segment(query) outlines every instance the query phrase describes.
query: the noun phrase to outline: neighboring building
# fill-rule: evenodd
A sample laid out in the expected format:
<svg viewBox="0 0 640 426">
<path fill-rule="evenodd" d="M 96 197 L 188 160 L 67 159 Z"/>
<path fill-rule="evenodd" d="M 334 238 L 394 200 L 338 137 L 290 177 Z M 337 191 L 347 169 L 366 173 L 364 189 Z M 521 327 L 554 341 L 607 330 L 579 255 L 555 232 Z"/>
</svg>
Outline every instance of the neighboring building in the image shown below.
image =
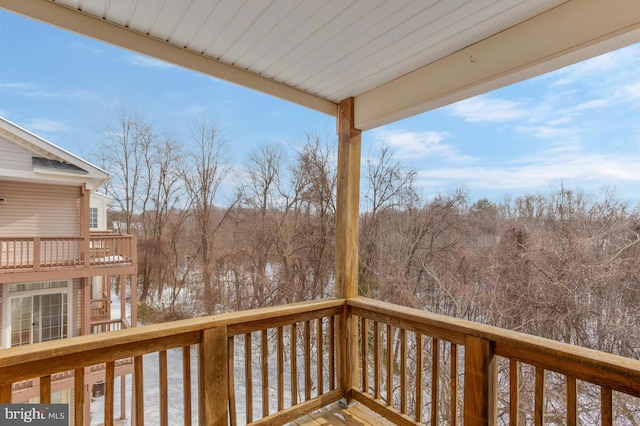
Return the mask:
<svg viewBox="0 0 640 426">
<path fill-rule="evenodd" d="M 134 237 L 107 231 L 106 212 L 112 198 L 93 192 L 109 178 L 101 169 L 0 117 L 0 347 L 5 348 L 130 327 L 136 325 L 136 242 Z M 73 376 L 69 373 L 52 378 L 53 402 L 62 402 L 72 398 Z M 13 386 L 13 402 L 37 401 L 39 393 L 39 380 L 23 382 Z M 103 380 L 103 369 L 99 368 L 87 373 L 85 392 L 90 392 L 94 384 Z M 120 309 L 112 316 L 111 286 L 120 283 Z M 124 360 L 115 371 L 119 375 L 132 372 L 131 363 Z M 126 303 L 131 300 L 130 320 L 127 320 Z"/>
</svg>

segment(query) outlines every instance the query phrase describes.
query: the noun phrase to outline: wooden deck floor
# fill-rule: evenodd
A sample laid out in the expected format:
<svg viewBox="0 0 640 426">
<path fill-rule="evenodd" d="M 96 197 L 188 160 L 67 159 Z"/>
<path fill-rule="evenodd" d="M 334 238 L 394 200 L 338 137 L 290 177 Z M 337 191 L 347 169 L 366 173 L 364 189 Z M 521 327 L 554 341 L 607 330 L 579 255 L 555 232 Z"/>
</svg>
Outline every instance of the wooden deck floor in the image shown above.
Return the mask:
<svg viewBox="0 0 640 426">
<path fill-rule="evenodd" d="M 356 426 L 364 426 L 368 425 L 383 426 L 393 426 L 393 424 L 376 413 L 373 412 L 363 405 L 356 403 L 347 408 L 343 408 L 336 403 L 316 411 L 289 424 L 289 425 L 308 426 L 326 425 L 339 426 L 343 425 Z"/>
</svg>

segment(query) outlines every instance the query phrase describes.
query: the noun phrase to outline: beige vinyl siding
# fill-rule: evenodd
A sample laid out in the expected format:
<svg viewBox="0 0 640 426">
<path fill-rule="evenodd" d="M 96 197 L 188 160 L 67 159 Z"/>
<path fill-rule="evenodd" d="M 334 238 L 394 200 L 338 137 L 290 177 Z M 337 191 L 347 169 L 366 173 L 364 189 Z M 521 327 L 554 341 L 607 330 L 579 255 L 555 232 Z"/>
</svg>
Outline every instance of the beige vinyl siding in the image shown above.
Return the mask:
<svg viewBox="0 0 640 426">
<path fill-rule="evenodd" d="M 0 197 L 6 198 L 6 202 L 0 205 L 0 236 L 9 237 L 42 237 L 79 236 L 79 207 L 81 190 L 80 186 L 69 186 L 14 182 L 0 180 Z"/>
<path fill-rule="evenodd" d="M 7 140 L 0 136 L 0 169 L 10 170 L 33 171 L 32 158 L 36 154 L 14 143 Z"/>
</svg>

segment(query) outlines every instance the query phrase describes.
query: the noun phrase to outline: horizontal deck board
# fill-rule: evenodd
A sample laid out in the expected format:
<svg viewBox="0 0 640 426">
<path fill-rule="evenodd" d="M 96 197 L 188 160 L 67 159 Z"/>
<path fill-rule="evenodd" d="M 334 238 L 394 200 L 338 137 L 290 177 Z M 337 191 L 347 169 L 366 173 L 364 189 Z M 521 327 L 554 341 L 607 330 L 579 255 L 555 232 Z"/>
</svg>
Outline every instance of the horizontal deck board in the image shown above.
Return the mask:
<svg viewBox="0 0 640 426">
<path fill-rule="evenodd" d="M 394 424 L 387 420 L 360 403 L 355 403 L 346 408 L 341 407 L 337 402 L 328 406 L 313 412 L 289 424 L 291 425 L 304 426 L 315 426 L 319 425 L 336 426 L 341 426 L 346 425 L 351 426 L 360 425 L 391 426 Z"/>
</svg>

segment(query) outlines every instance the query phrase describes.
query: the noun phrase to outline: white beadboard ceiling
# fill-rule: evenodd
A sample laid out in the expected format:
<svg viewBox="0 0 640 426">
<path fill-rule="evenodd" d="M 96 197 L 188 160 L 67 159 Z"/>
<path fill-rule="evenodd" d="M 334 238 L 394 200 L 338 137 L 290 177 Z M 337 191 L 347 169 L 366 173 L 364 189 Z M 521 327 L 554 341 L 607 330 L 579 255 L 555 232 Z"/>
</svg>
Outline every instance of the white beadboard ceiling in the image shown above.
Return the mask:
<svg viewBox="0 0 640 426">
<path fill-rule="evenodd" d="M 279 96 L 328 113 L 334 113 L 335 104 L 348 97 L 364 102 L 369 94 L 452 56 L 485 40 L 495 38 L 500 42 L 477 51 L 487 57 L 495 56 L 494 62 L 505 61 L 504 70 L 491 70 L 494 79 L 534 65 L 542 58 L 552 58 L 594 43 L 617 30 L 624 33 L 638 29 L 640 12 L 638 0 L 616 0 L 607 8 L 602 0 L 246 0 L 0 0 L 1 7 L 165 60 Z M 378 111 L 379 105 L 368 105 L 372 115 L 359 120 L 364 127 L 372 127 L 435 106 L 424 96 L 419 100 L 410 100 L 392 107 L 403 111 Z M 474 77 L 474 70 L 469 70 L 465 78 L 475 80 L 466 83 L 464 79 L 437 96 L 449 102 L 447 92 L 465 92 L 465 86 L 482 86 L 490 76 L 484 77 L 481 68 Z M 601 11 L 616 15 L 602 28 L 580 36 L 580 27 L 600 18 Z M 456 74 L 457 70 L 435 67 L 433 81 Z M 525 42 L 519 37 L 544 38 L 547 24 L 555 39 Z M 527 57 L 520 62 L 508 63 L 511 57 L 519 57 L 518 49 L 527 50 Z M 482 63 L 483 56 L 468 55 L 468 64 Z M 575 21 L 568 21 L 577 13 L 585 15 L 586 23 L 575 15 Z M 408 90 L 419 81 L 407 78 Z M 376 97 L 372 102 L 383 103 L 386 98 Z M 536 27 L 521 35 L 517 30 Z M 501 35 L 508 28 L 512 34 Z M 558 43 L 557 49 L 546 45 Z"/>
<path fill-rule="evenodd" d="M 337 103 L 346 98 L 358 95 L 525 20 L 559 4 L 565 0 L 392 0 L 218 0 L 54 0 L 59 4 L 78 10 L 216 60 Z"/>
</svg>

